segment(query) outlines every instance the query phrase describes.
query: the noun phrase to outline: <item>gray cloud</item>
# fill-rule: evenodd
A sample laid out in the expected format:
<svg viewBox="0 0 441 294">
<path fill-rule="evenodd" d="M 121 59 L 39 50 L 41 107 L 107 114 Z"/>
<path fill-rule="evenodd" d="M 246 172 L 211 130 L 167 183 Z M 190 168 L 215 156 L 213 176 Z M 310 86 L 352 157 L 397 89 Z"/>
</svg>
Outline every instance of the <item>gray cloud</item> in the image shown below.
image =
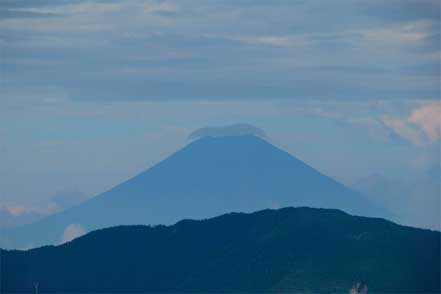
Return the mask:
<svg viewBox="0 0 441 294">
<path fill-rule="evenodd" d="M 0 40 L 3 50 L 4 87 L 17 91 L 35 87 L 60 88 L 73 100 L 190 100 L 261 99 L 282 98 L 291 100 L 316 98 L 337 99 L 407 99 L 436 98 L 440 96 L 439 83 L 439 1 L 371 1 L 367 2 L 345 1 L 277 1 L 269 3 L 264 1 L 129 1 L 85 1 L 48 1 L 3 2 L 0 6 Z"/>
</svg>

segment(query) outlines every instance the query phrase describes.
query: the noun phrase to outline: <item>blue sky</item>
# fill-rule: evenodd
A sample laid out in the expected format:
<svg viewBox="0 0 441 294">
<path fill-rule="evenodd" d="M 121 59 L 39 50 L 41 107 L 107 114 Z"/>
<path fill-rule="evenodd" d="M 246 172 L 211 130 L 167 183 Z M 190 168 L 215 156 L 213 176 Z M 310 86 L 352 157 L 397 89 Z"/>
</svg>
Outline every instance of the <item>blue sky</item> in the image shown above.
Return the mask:
<svg viewBox="0 0 441 294">
<path fill-rule="evenodd" d="M 376 1 L 234 1 L 194 0 L 172 1 L 4 1 L 0 3 L 1 90 L 0 97 L 0 193 L 3 206 L 30 209 L 53 210 L 50 198 L 62 191 L 73 189 L 92 195 L 108 188 L 150 166 L 186 143 L 186 136 L 199 127 L 237 123 L 250 123 L 265 130 L 271 141 L 325 173 L 349 184 L 376 172 L 401 181 L 421 175 L 434 166 L 439 168 L 440 124 L 440 1 Z"/>
</svg>

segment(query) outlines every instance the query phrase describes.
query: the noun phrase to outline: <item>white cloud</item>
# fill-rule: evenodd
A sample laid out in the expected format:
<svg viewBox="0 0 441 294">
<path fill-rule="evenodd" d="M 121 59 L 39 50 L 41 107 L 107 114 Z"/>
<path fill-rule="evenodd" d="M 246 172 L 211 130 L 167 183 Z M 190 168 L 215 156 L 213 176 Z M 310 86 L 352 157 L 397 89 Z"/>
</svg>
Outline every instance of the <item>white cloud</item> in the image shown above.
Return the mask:
<svg viewBox="0 0 441 294">
<path fill-rule="evenodd" d="M 31 223 L 43 217 L 42 213 L 36 209 L 32 208 L 28 208 L 24 206 L 16 205 L 0 204 L 0 229 L 2 228 L 20 226 L 26 224 Z"/>
<path fill-rule="evenodd" d="M 71 224 L 67 226 L 64 231 L 61 239 L 61 243 L 65 243 L 70 241 L 83 235 L 87 232 L 86 231 L 80 224 Z"/>
<path fill-rule="evenodd" d="M 417 145 L 423 145 L 424 143 L 424 139 L 421 132 L 420 131 L 416 126 L 409 124 L 409 122 L 405 119 L 400 119 L 394 118 L 387 116 L 386 115 L 383 119 L 384 125 L 393 130 L 396 134 L 405 139 Z"/>
<path fill-rule="evenodd" d="M 31 214 L 35 214 L 40 216 L 44 216 L 49 215 L 58 211 L 59 211 L 59 207 L 54 203 L 53 202 L 49 202 L 42 205 L 35 206 L 13 205 L 3 205 L 3 208 L 7 210 L 12 216 L 17 217 L 18 217 Z M 0 208 L 2 208 L 2 205 L 0 205 Z"/>
<path fill-rule="evenodd" d="M 421 106 L 413 110 L 409 116 L 403 119 L 401 118 L 394 118 L 386 116 L 384 117 L 383 121 L 386 126 L 390 128 L 397 134 L 407 140 L 419 146 L 428 145 L 438 142 L 441 138 L 441 102 L 434 102 L 429 104 Z"/>
<path fill-rule="evenodd" d="M 441 101 L 427 106 L 425 106 L 415 110 L 408 119 L 410 123 L 412 123 L 420 127 L 426 136 L 429 142 L 435 142 L 441 138 Z"/>
<path fill-rule="evenodd" d="M 21 206 L 6 206 L 6 210 L 9 211 L 10 214 L 14 216 L 19 216 L 27 212 L 28 211 L 25 207 Z"/>
</svg>

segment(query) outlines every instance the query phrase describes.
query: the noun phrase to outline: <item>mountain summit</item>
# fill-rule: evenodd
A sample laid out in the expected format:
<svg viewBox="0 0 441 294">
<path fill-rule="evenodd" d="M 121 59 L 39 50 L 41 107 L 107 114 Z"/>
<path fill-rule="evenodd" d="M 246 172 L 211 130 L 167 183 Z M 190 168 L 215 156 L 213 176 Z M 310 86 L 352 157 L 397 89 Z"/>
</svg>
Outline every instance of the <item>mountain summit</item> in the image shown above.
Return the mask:
<svg viewBox="0 0 441 294">
<path fill-rule="evenodd" d="M 31 247 L 47 244 L 55 244 L 60 242 L 68 226 L 76 226 L 77 231 L 87 231 L 110 226 L 126 224 L 171 224 L 183 218 L 203 219 L 228 212 L 249 212 L 267 208 L 273 208 L 289 206 L 306 206 L 322 208 L 337 208 L 353 214 L 369 216 L 377 216 L 382 214 L 360 194 L 335 181 L 261 138 L 253 135 L 221 136 L 217 137 L 205 136 L 192 142 L 185 147 L 151 168 L 80 205 L 44 219 L 36 223 L 18 228 L 8 234 L 9 239 L 6 247 Z"/>
</svg>

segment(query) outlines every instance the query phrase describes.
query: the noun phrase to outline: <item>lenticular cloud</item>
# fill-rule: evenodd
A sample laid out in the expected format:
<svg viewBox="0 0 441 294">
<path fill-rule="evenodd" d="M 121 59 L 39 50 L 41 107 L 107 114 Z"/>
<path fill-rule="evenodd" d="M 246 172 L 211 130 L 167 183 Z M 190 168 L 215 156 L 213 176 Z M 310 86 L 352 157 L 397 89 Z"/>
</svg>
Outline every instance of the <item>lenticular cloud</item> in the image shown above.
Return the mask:
<svg viewBox="0 0 441 294">
<path fill-rule="evenodd" d="M 216 127 L 204 127 L 196 130 L 191 133 L 188 138 L 191 140 L 209 136 L 212 137 L 235 136 L 251 135 L 258 136 L 263 138 L 267 137 L 264 131 L 261 129 L 249 124 L 234 124 L 232 125 Z"/>
</svg>

